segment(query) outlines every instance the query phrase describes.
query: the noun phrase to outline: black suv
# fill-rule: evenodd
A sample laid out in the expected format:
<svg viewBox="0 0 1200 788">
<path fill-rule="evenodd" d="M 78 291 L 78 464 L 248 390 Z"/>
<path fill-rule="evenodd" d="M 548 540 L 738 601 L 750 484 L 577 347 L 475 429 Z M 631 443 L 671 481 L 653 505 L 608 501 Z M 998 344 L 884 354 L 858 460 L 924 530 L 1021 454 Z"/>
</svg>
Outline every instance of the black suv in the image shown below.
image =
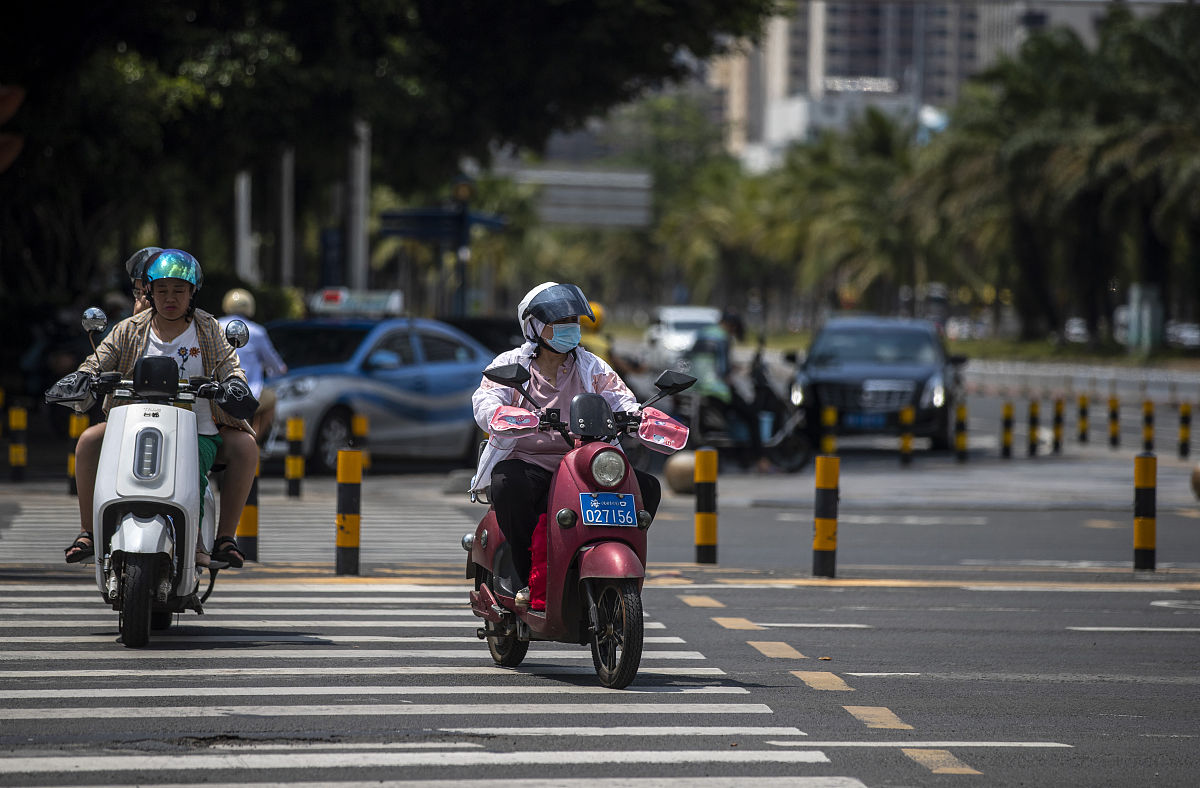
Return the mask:
<svg viewBox="0 0 1200 788">
<path fill-rule="evenodd" d="M 799 364 L 791 389 L 792 402 L 806 410 L 806 422 L 814 441 L 820 436 L 822 409 L 827 405 L 837 408 L 837 434 L 898 434 L 900 409 L 911 404 L 915 409 L 914 435 L 931 437 L 934 449 L 947 450 L 954 446 L 955 407 L 964 397 L 961 370 L 967 360 L 965 356 L 947 354 L 936 324 L 928 321 L 899 318 L 871 317 L 841 317 L 828 320 L 815 336 L 805 360 Z"/>
</svg>

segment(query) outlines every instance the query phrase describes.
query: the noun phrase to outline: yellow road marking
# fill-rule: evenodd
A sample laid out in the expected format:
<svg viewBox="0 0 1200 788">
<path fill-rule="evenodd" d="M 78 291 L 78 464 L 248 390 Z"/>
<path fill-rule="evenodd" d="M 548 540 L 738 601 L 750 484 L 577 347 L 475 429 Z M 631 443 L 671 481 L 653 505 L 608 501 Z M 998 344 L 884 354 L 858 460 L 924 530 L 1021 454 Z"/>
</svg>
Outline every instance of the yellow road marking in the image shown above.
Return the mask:
<svg viewBox="0 0 1200 788">
<path fill-rule="evenodd" d="M 843 706 L 843 708 L 855 717 L 866 724 L 868 728 L 873 728 L 903 730 L 913 730 L 912 726 L 901 721 L 892 711 L 885 707 L 863 706 Z"/>
<path fill-rule="evenodd" d="M 979 775 L 981 772 L 970 767 L 955 757 L 948 750 L 902 748 L 901 752 L 919 764 L 929 769 L 933 774 Z"/>
<path fill-rule="evenodd" d="M 845 683 L 843 679 L 831 672 L 811 671 L 792 671 L 791 673 L 813 689 L 827 691 L 854 691 L 854 689 Z"/>
<path fill-rule="evenodd" d="M 761 630 L 766 629 L 744 618 L 732 618 L 714 617 L 713 621 L 719 625 L 727 629 L 740 630 Z"/>
<path fill-rule="evenodd" d="M 776 658 L 806 659 L 806 657 L 787 643 L 780 642 L 748 641 L 748 645 L 754 648 L 767 657 Z"/>
<path fill-rule="evenodd" d="M 709 596 L 689 596 L 685 595 L 677 597 L 684 603 L 692 607 L 724 608 L 723 604 Z"/>
</svg>

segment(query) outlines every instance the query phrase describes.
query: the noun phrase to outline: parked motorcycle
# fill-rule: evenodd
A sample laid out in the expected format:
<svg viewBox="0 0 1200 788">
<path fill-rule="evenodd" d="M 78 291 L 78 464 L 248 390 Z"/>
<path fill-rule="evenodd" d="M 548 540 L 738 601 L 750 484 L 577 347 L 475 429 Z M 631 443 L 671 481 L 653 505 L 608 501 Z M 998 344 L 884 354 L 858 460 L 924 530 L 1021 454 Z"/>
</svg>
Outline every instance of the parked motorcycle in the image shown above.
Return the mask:
<svg viewBox="0 0 1200 788">
<path fill-rule="evenodd" d="M 649 405 L 694 384 L 694 377 L 673 371 L 664 372 L 655 383 L 659 391 L 641 404 L 641 413 L 614 413 L 600 394 L 584 393 L 573 398 L 568 421 L 561 421 L 559 409 L 543 408 L 528 395 L 529 370 L 516 363 L 484 371 L 488 380 L 517 389 L 535 410 L 505 405 L 494 414 L 489 425 L 493 434 L 514 437 L 537 430 L 558 432 L 572 447 L 563 457 L 551 480 L 546 517 L 545 610 L 518 608 L 514 598 L 520 582 L 513 567 L 510 548 L 491 508 L 473 532 L 463 536 L 462 546 L 468 552 L 467 577 L 475 580 L 470 595 L 472 611 L 486 622 L 477 631 L 497 664 L 511 667 L 522 663 L 532 640 L 590 644 L 594 668 L 603 686 L 622 689 L 636 677 L 643 646 L 641 589 L 645 574 L 647 534 L 651 521 L 628 458 L 611 443 L 624 433 L 636 433 L 643 444 L 667 454 L 686 446 L 688 431 L 682 424 Z"/>
<path fill-rule="evenodd" d="M 764 456 L 777 468 L 788 473 L 797 472 L 805 467 L 812 457 L 814 449 L 811 426 L 806 423 L 806 414 L 791 394 L 781 395 L 772 383 L 764 355 L 765 345 L 761 337 L 749 371 L 754 393 L 750 403 L 755 413 L 754 420 L 744 419 L 693 391 L 674 398 L 681 419 L 689 425 L 693 446 L 713 448 L 738 459 L 752 447 L 750 430 L 758 430 Z M 796 356 L 789 354 L 789 360 L 794 361 Z"/>
<path fill-rule="evenodd" d="M 102 372 L 81 398 L 114 396 L 101 449 L 93 503 L 96 581 L 103 600 L 118 612 L 120 636 L 125 647 L 137 648 L 148 644 L 150 631 L 168 629 L 175 613 L 190 610 L 203 615 L 202 604 L 211 594 L 218 571 L 228 565 L 214 560 L 206 567 L 195 565 L 196 550 L 212 553 L 217 509 L 212 483 L 207 486 L 201 523 L 196 417 L 191 409 L 200 399 L 212 399 L 220 391 L 216 383 L 202 376 L 180 382 L 178 365 L 171 357 L 146 357 L 139 360 L 130 379 L 122 379 L 120 372 Z M 83 326 L 91 339 L 108 325 L 103 311 L 91 307 L 84 312 Z M 238 319 L 226 326 L 225 339 L 235 348 L 243 347 L 250 336 L 246 325 Z M 47 401 L 70 406 L 80 400 L 46 394 Z M 200 581 L 206 569 L 209 575 L 208 589 L 200 594 Z"/>
</svg>

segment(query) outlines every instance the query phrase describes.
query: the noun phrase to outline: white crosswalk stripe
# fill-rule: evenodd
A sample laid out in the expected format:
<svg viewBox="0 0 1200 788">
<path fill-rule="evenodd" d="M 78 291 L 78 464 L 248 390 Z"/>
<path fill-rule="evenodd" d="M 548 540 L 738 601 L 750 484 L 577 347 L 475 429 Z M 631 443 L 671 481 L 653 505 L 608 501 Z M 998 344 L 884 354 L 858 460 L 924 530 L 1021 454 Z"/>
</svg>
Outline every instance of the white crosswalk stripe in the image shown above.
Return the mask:
<svg viewBox="0 0 1200 788">
<path fill-rule="evenodd" d="M 443 788 L 488 770 L 488 781 L 517 779 L 536 786 L 540 775 L 581 773 L 602 766 L 606 776 L 588 779 L 588 786 L 637 786 L 652 765 L 694 770 L 684 786 L 861 788 L 861 781 L 810 771 L 831 761 L 822 750 L 805 746 L 806 732 L 772 722 L 775 712 L 726 675 L 649 614 L 639 679 L 627 690 L 607 690 L 596 681 L 587 647 L 534 642 L 520 668 L 499 668 L 473 633 L 479 621 L 465 609 L 465 582 L 454 587 L 359 581 L 348 584 L 232 582 L 216 591 L 203 618 L 187 614 L 144 649 L 126 649 L 118 642 L 116 614 L 99 605 L 89 574 L 78 583 L 8 584 L 0 598 L 0 736 L 24 742 L 20 748 L 0 755 L 0 783 L 75 785 L 107 779 L 119 783 L 187 780 L 188 774 L 230 786 L 247 774 L 292 785 L 367 782 L 400 769 L 437 779 L 409 779 L 405 785 Z M 153 739 L 174 750 L 126 752 L 115 742 Z M 509 731 L 518 719 L 542 736 L 486 734 L 490 723 Z M 203 744 L 175 744 L 180 719 Z M 67 751 L 58 742 L 73 734 L 84 738 Z M 729 737 L 740 742 L 738 748 L 711 745 Z M 547 759 L 545 737 L 557 741 Z M 297 730 L 313 742 L 296 745 Z M 652 783 L 671 785 L 677 776 Z"/>
<path fill-rule="evenodd" d="M 374 484 L 362 499 L 361 556 L 386 555 L 391 560 L 416 561 L 461 561 L 464 555 L 459 544 L 463 534 L 474 529 L 483 507 L 468 508 L 464 496 L 447 496 L 438 485 L 423 477 L 403 488 Z M 300 499 L 279 494 L 259 495 L 259 557 L 262 562 L 329 563 L 335 561 L 336 497 L 323 489 L 305 492 Z M 36 564 L 61 562 L 63 550 L 78 532 L 79 514 L 77 499 L 66 496 L 65 487 L 62 494 L 30 490 L 17 501 L 18 510 L 0 531 L 0 563 Z"/>
</svg>

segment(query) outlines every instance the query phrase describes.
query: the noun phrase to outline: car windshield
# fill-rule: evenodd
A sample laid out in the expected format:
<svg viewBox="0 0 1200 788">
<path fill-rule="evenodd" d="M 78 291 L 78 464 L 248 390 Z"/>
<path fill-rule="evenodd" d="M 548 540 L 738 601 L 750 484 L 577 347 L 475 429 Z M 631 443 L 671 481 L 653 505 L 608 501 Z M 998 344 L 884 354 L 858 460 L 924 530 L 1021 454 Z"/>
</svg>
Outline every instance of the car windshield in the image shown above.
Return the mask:
<svg viewBox="0 0 1200 788">
<path fill-rule="evenodd" d="M 813 364 L 820 366 L 824 365 L 854 363 L 901 364 L 931 364 L 937 362 L 938 352 L 932 336 L 925 331 L 890 328 L 844 328 L 826 329 L 819 334 L 809 356 Z"/>
<path fill-rule="evenodd" d="M 319 365 L 343 363 L 351 358 L 368 333 L 368 328 L 330 325 L 285 325 L 268 328 L 268 333 L 272 342 L 290 369 Z"/>
</svg>

